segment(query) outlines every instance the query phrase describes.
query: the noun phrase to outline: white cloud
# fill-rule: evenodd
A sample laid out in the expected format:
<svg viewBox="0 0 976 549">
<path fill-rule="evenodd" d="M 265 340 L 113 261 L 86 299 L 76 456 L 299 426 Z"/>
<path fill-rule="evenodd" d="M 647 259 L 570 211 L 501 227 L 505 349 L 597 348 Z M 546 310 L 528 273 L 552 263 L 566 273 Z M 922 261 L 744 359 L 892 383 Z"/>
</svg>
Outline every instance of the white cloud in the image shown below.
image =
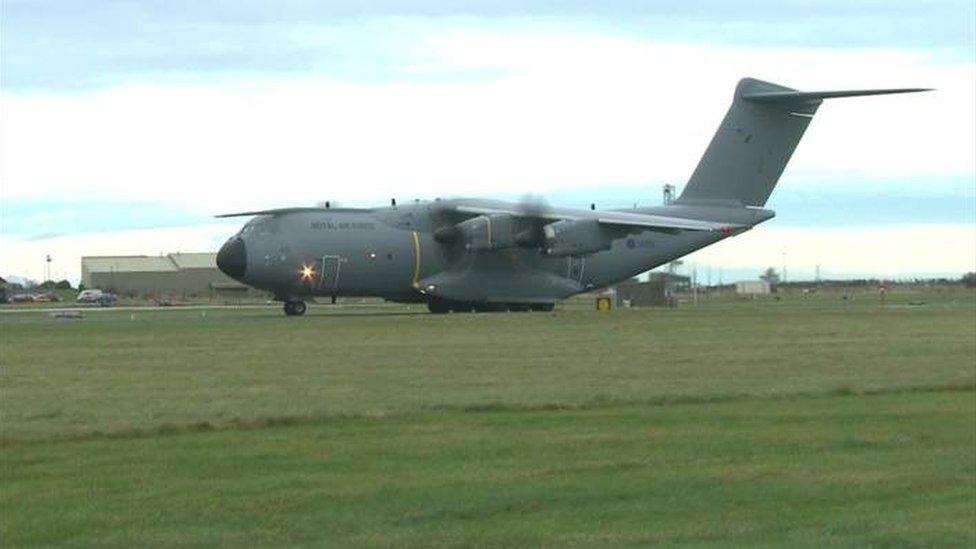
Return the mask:
<svg viewBox="0 0 976 549">
<path fill-rule="evenodd" d="M 209 213 L 325 200 L 355 200 L 533 192 L 554 195 L 562 188 L 686 181 L 727 108 L 736 80 L 748 75 L 808 90 L 916 86 L 940 88 L 929 94 L 829 101 L 820 110 L 785 175 L 795 185 L 873 178 L 976 175 L 976 71 L 973 64 L 936 61 L 916 51 L 742 48 L 666 43 L 604 35 L 532 30 L 515 32 L 433 29 L 424 43 L 409 43 L 401 81 L 337 81 L 325 79 L 232 80 L 191 84 L 134 84 L 69 94 L 0 94 L 0 200 L 85 197 L 167 202 Z M 692 260 L 726 265 L 779 265 L 782 248 L 789 247 L 788 262 L 806 266 L 844 264 L 852 271 L 890 273 L 973 270 L 973 225 L 835 231 L 765 228 L 702 253 Z M 106 233 L 25 242 L 2 234 L 2 271 L 40 277 L 45 252 L 76 277 L 79 255 L 215 250 L 232 230 L 217 226 Z"/>
<path fill-rule="evenodd" d="M 728 268 L 781 267 L 784 263 L 795 278 L 812 279 L 817 266 L 834 276 L 855 275 L 868 275 L 892 278 L 902 278 L 921 273 L 962 273 L 976 270 L 976 226 L 969 224 L 927 224 L 853 228 L 792 228 L 761 225 L 746 233 L 686 256 L 685 263 L 720 266 Z"/>
<path fill-rule="evenodd" d="M 182 85 L 129 85 L 76 94 L 2 95 L 2 197 L 91 196 L 174 202 L 209 212 L 272 204 L 302 204 L 321 199 L 405 198 L 526 190 L 541 192 L 576 186 L 668 180 L 682 183 L 693 169 L 727 107 L 737 78 L 752 75 L 807 89 L 910 86 L 935 86 L 938 93 L 830 101 L 821 109 L 786 174 L 795 181 L 834 178 L 976 174 L 976 108 L 973 64 L 936 64 L 917 52 L 731 48 L 669 44 L 594 35 L 540 35 L 457 31 L 430 35 L 421 64 L 405 67 L 417 73 L 500 69 L 502 77 L 484 80 L 369 82 L 290 80 Z"/>
</svg>

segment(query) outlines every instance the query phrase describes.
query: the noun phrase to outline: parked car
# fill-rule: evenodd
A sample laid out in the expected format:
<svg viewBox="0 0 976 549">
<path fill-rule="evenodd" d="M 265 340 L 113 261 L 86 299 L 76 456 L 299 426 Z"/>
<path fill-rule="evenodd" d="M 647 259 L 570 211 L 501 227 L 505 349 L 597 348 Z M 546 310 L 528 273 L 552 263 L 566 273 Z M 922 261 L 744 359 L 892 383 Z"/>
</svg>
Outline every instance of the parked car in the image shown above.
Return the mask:
<svg viewBox="0 0 976 549">
<path fill-rule="evenodd" d="M 102 307 L 112 306 L 116 304 L 118 300 L 118 296 L 116 294 L 109 292 L 101 292 L 95 300 L 96 304 Z"/>
<path fill-rule="evenodd" d="M 34 295 L 27 293 L 21 293 L 19 294 L 14 294 L 9 297 L 10 302 L 15 303 L 34 302 Z"/>
<path fill-rule="evenodd" d="M 76 301 L 84 303 L 96 303 L 99 296 L 104 293 L 99 289 L 87 289 L 80 292 L 77 297 Z"/>
<path fill-rule="evenodd" d="M 44 292 L 44 293 L 33 294 L 33 301 L 38 302 L 56 302 L 61 301 L 60 296 L 53 292 Z"/>
</svg>

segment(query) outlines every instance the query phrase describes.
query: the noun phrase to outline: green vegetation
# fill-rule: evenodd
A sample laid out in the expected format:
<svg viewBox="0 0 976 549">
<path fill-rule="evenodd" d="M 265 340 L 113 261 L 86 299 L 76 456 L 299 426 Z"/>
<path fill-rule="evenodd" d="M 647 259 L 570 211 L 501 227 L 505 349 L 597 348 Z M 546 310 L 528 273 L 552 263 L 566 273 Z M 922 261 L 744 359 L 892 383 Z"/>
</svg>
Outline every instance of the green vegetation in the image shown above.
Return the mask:
<svg viewBox="0 0 976 549">
<path fill-rule="evenodd" d="M 976 303 L 972 291 L 888 295 L 883 308 L 874 293 L 843 301 L 835 294 L 757 300 L 703 299 L 701 306 L 666 310 L 591 311 L 592 301 L 577 299 L 556 312 L 430 316 L 416 306 L 318 307 L 302 318 L 284 318 L 278 308 L 89 312 L 84 320 L 56 320 L 41 312 L 0 315 L 0 422 L 2 426 L 0 536 L 5 545 L 59 544 L 158 545 L 179 544 L 534 545 L 686 543 L 687 544 L 976 544 Z"/>
</svg>

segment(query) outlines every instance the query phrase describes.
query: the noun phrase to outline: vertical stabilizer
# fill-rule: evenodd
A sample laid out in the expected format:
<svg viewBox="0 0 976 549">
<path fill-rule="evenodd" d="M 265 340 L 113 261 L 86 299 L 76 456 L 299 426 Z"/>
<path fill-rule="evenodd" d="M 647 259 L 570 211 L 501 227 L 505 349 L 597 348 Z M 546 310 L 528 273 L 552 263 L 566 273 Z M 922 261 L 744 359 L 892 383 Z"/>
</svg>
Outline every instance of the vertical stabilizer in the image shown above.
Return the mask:
<svg viewBox="0 0 976 549">
<path fill-rule="evenodd" d="M 761 206 L 765 204 L 820 104 L 826 98 L 872 95 L 926 91 L 918 88 L 900 89 L 803 92 L 775 84 L 745 77 L 739 82 L 730 108 L 677 202 L 714 201 L 736 202 L 749 206 Z"/>
</svg>

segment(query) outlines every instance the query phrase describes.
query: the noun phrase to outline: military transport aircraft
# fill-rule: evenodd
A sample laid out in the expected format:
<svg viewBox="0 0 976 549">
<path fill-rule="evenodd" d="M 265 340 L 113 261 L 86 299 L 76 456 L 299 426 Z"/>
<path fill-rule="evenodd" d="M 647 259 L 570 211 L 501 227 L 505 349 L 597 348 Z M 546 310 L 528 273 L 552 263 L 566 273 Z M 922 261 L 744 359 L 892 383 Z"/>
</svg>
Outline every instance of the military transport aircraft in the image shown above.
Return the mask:
<svg viewBox="0 0 976 549">
<path fill-rule="evenodd" d="M 480 199 L 446 199 L 376 208 L 298 207 L 228 214 L 217 217 L 255 216 L 218 251 L 217 265 L 225 274 L 250 286 L 271 292 L 283 304 L 286 315 L 303 315 L 306 309 L 305 299 L 322 296 L 375 296 L 401 302 L 425 302 L 432 313 L 509 310 L 551 310 L 557 301 L 577 293 L 608 286 L 745 231 L 773 217 L 774 212 L 763 207 L 822 100 L 830 98 L 927 91 L 921 88 L 812 92 L 804 92 L 747 77 L 739 82 L 730 108 L 681 195 L 669 205 L 621 210 L 550 208 L 538 203 L 522 203 Z"/>
</svg>

